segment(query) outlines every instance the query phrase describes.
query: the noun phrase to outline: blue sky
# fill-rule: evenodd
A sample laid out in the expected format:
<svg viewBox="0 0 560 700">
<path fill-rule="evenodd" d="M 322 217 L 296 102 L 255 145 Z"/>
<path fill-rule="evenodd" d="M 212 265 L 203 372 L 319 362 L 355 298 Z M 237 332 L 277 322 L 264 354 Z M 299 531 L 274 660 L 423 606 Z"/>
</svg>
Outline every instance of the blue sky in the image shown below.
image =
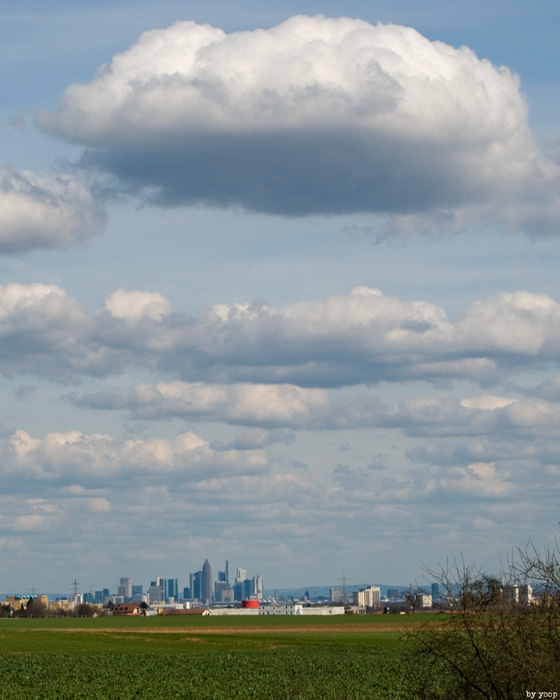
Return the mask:
<svg viewBox="0 0 560 700">
<path fill-rule="evenodd" d="M 1 11 L 0 328 L 3 408 L 1 427 L 0 593 L 68 589 L 76 577 L 84 589 L 115 586 L 122 575 L 142 584 L 157 576 L 179 578 L 182 586 L 207 556 L 216 570 L 225 557 L 275 587 L 335 583 L 345 572 L 353 581 L 406 584 L 455 555 L 495 572 L 499 556 L 531 538 L 538 546 L 551 542 L 557 528 L 560 396 L 559 194 L 556 2 L 478 2 L 450 7 L 448 2 L 282 2 L 247 3 L 25 2 Z"/>
</svg>

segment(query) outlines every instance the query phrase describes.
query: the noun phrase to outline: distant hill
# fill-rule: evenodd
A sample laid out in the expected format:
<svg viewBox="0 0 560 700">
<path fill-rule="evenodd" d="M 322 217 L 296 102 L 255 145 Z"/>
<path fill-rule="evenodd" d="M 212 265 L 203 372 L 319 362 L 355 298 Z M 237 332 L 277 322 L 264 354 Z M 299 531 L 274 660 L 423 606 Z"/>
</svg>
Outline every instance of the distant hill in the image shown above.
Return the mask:
<svg viewBox="0 0 560 700">
<path fill-rule="evenodd" d="M 307 590 L 309 591 L 310 597 L 315 598 L 321 597 L 326 598 L 330 598 L 330 588 L 341 588 L 341 584 L 330 586 L 307 586 L 299 588 L 269 589 L 264 589 L 264 596 L 267 597 L 281 596 L 302 598 Z M 396 585 L 391 585 L 371 583 L 346 585 L 345 590 L 349 594 L 372 585 L 380 587 L 382 597 L 387 596 L 387 589 L 394 588 L 403 590 L 408 586 Z"/>
</svg>

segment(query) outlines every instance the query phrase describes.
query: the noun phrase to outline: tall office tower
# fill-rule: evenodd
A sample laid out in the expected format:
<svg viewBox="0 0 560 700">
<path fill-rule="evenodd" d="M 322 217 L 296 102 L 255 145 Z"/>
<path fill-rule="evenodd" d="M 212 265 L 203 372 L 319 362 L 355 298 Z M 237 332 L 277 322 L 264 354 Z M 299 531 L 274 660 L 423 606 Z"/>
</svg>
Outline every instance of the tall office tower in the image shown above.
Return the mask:
<svg viewBox="0 0 560 700">
<path fill-rule="evenodd" d="M 167 579 L 166 581 L 167 585 L 166 590 L 166 601 L 169 602 L 174 601 L 172 602 L 177 602 L 179 597 L 178 580 L 176 579 Z"/>
<path fill-rule="evenodd" d="M 224 602 L 224 593 L 230 591 L 228 584 L 225 580 L 217 580 L 214 585 L 214 598 L 215 602 Z"/>
<path fill-rule="evenodd" d="M 251 597 L 261 600 L 263 596 L 263 584 L 262 579 L 259 575 L 255 575 L 252 580 L 251 593 Z"/>
<path fill-rule="evenodd" d="M 160 600 L 167 602 L 167 579 L 166 579 L 162 577 L 157 577 L 156 579 L 156 583 L 158 587 L 159 587 L 161 591 L 161 595 Z"/>
<path fill-rule="evenodd" d="M 206 605 L 210 605 L 212 602 L 212 590 L 213 586 L 212 577 L 212 573 L 210 565 L 206 558 L 202 568 L 201 595 L 201 599 Z"/>
<path fill-rule="evenodd" d="M 237 570 L 234 587 L 234 600 L 239 601 L 250 598 L 250 593 L 251 581 L 247 579 L 246 574 L 246 570 L 239 568 Z"/>
<path fill-rule="evenodd" d="M 125 601 L 130 599 L 132 596 L 132 578 L 120 578 L 120 584 L 118 588 L 118 595 L 123 597 Z"/>
<path fill-rule="evenodd" d="M 228 561 L 227 559 L 225 563 L 225 567 L 224 571 L 219 571 L 218 574 L 218 582 L 223 582 L 227 584 L 227 587 L 229 587 L 229 568 Z"/>
<path fill-rule="evenodd" d="M 166 598 L 166 579 L 159 577 L 157 577 L 155 581 L 150 581 L 150 587 L 148 592 L 149 600 L 150 604 L 157 602 L 165 602 Z"/>
<path fill-rule="evenodd" d="M 191 596 L 193 600 L 202 600 L 202 572 L 200 571 L 189 574 L 190 582 Z"/>
</svg>

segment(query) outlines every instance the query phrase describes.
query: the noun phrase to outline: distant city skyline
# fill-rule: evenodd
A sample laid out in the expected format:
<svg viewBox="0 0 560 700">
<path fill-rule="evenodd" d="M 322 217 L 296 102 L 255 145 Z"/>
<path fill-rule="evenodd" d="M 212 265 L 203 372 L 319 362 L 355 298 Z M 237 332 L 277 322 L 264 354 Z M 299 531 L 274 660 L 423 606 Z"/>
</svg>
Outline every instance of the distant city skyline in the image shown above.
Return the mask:
<svg viewBox="0 0 560 700">
<path fill-rule="evenodd" d="M 31 591 L 0 590 L 0 599 L 5 599 L 7 595 L 33 596 L 38 595 L 53 595 L 71 598 L 77 595 L 85 596 L 85 602 L 103 603 L 108 600 L 137 601 L 172 601 L 195 600 L 202 604 L 231 604 L 238 603 L 245 599 L 261 599 L 267 596 L 273 596 L 275 591 L 284 595 L 290 591 L 303 593 L 307 592 L 312 597 L 319 595 L 326 599 L 333 601 L 333 591 L 339 591 L 337 600 L 362 588 L 377 585 L 389 595 L 412 585 L 411 583 L 397 586 L 389 584 L 354 583 L 344 574 L 336 580 L 341 583 L 334 586 L 330 582 L 300 587 L 296 586 L 284 588 L 272 585 L 265 590 L 263 579 L 257 574 L 248 574 L 246 569 L 238 567 L 233 582 L 229 581 L 229 560 L 225 560 L 223 571 L 218 571 L 217 578 L 213 577 L 211 565 L 207 557 L 200 569 L 190 573 L 183 577 L 157 577 L 145 580 L 141 583 L 129 576 L 121 576 L 115 585 L 94 589 L 93 585 L 84 589 L 75 578 L 70 592 L 50 591 L 35 588 Z M 437 598 L 437 584 L 426 584 L 425 589 Z M 224 597 L 224 591 L 229 591 L 232 595 Z"/>
</svg>

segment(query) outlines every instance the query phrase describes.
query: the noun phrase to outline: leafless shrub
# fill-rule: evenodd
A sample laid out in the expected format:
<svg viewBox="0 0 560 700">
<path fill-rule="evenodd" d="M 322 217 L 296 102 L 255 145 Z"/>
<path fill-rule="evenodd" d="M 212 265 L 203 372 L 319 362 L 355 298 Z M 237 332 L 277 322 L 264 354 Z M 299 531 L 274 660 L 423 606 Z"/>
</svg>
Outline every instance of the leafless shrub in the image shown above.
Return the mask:
<svg viewBox="0 0 560 700">
<path fill-rule="evenodd" d="M 446 614 L 422 628 L 408 633 L 412 648 L 409 659 L 419 680 L 418 694 L 424 700 L 517 700 L 533 692 L 560 692 L 560 553 L 558 546 L 540 551 L 530 543 L 524 551 L 517 551 L 498 576 L 489 575 L 476 567 L 455 561 L 438 572 L 428 571 L 429 576 L 444 590 Z"/>
</svg>

